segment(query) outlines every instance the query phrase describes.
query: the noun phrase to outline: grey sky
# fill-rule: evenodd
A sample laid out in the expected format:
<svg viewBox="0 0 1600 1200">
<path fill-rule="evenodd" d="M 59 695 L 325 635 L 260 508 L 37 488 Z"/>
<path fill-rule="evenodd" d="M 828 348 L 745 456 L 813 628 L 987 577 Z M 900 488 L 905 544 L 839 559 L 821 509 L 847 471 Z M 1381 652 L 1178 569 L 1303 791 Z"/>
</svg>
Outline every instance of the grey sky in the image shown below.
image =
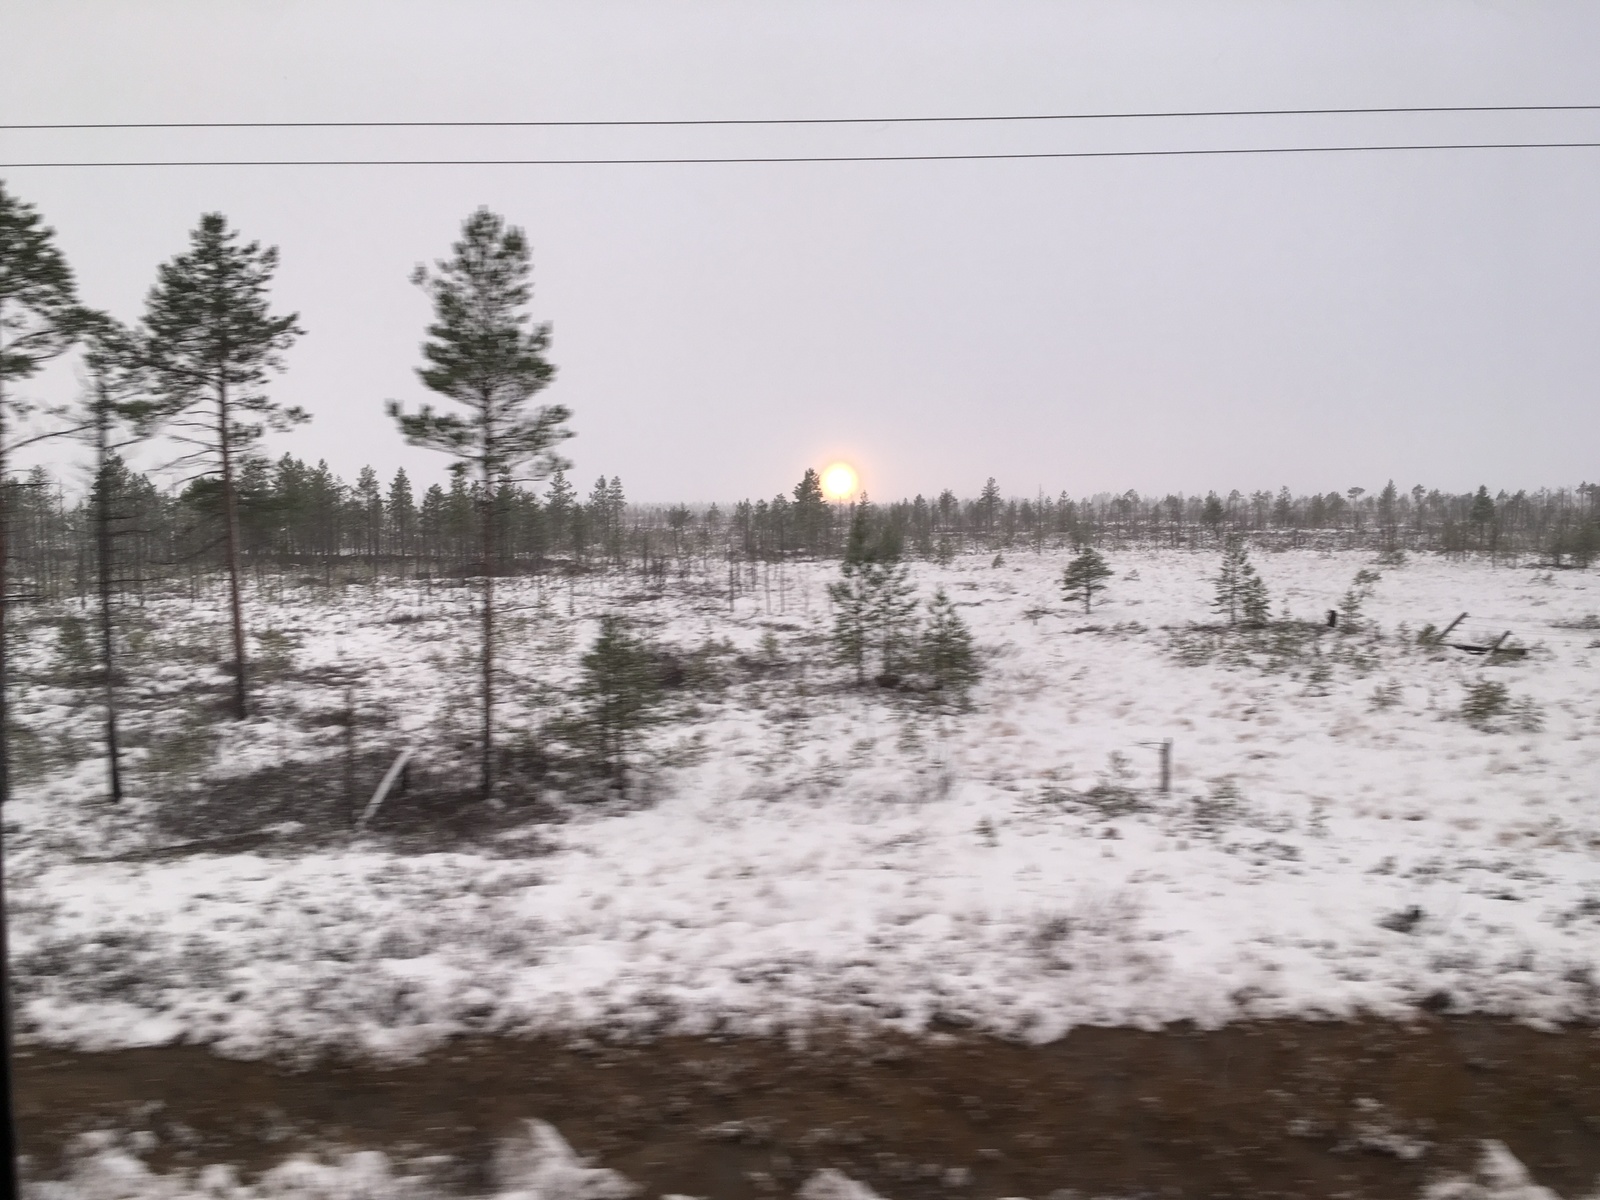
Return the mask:
<svg viewBox="0 0 1600 1200">
<path fill-rule="evenodd" d="M 619 473 L 632 499 L 767 497 L 836 455 L 856 461 L 875 496 L 976 490 L 991 473 L 1008 493 L 1277 488 L 1534 486 L 1594 479 L 1600 435 L 1600 149 L 1238 158 L 761 166 L 12 170 L 0 174 L 55 225 L 87 301 L 134 319 L 158 264 L 181 250 L 200 212 L 220 209 L 248 235 L 282 249 L 277 301 L 308 329 L 273 394 L 311 409 L 315 423 L 273 444 L 352 476 L 362 464 L 432 482 L 443 463 L 400 443 L 381 402 L 426 397 L 412 372 L 429 308 L 406 278 L 415 262 L 443 256 L 468 211 L 485 203 L 527 229 L 535 247 L 536 314 L 553 322 L 558 381 L 546 396 L 574 408 L 576 480 Z M 900 115 L 1439 104 L 1600 103 L 1600 5 L 1511 3 L 503 3 L 8 3 L 0 17 L 0 106 L 4 122 L 377 119 L 545 119 Z M 1600 140 L 1600 115 L 1235 119 L 1017 127 L 491 132 L 0 133 L 0 158 L 875 153 L 1445 140 Z M 73 380 L 63 365 L 34 390 L 66 394 Z"/>
</svg>

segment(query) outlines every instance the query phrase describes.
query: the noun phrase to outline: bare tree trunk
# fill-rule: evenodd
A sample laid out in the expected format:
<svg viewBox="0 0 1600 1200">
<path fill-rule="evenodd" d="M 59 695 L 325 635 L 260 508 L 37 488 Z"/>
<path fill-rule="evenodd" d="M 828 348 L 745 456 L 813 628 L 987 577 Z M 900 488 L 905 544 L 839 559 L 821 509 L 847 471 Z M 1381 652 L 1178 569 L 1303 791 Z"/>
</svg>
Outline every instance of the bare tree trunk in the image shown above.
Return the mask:
<svg viewBox="0 0 1600 1200">
<path fill-rule="evenodd" d="M 8 466 L 5 453 L 5 437 L 3 379 L 0 379 L 0 806 L 9 800 L 9 716 L 8 637 L 7 620 L 9 612 L 9 558 L 10 490 L 8 482 Z"/>
<path fill-rule="evenodd" d="M 100 383 L 99 403 L 95 414 L 96 422 L 97 483 L 96 528 L 99 561 L 99 590 L 106 717 L 106 733 L 111 800 L 120 804 L 123 796 L 117 726 L 112 608 L 111 552 L 112 546 L 109 486 L 109 416 L 104 384 Z"/>
<path fill-rule="evenodd" d="M 485 799 L 491 798 L 493 786 L 493 729 L 492 720 L 494 691 L 493 687 L 494 635 L 493 613 L 494 609 L 494 511 L 492 481 L 490 477 L 489 456 L 485 454 L 483 476 L 483 517 L 482 526 L 483 548 L 483 668 L 482 682 L 483 704 L 481 787 Z"/>
<path fill-rule="evenodd" d="M 4 1194 L 17 1195 L 19 1190 L 16 1166 L 18 1143 L 14 1113 L 12 1054 L 11 975 L 5 911 L 4 850 L 0 843 L 0 1106 L 0 1187 Z M 9 800 L 9 726 L 6 616 L 9 608 L 7 563 L 10 510 L 5 443 L 3 376 L 0 376 L 0 806 Z"/>
<path fill-rule="evenodd" d="M 236 499 L 234 486 L 231 442 L 229 434 L 227 382 L 225 376 L 219 373 L 218 384 L 218 427 L 221 462 L 225 529 L 225 540 L 230 596 L 230 610 L 235 666 L 234 707 L 236 719 L 243 720 L 247 717 L 247 668 L 239 574 L 239 542 Z"/>
</svg>

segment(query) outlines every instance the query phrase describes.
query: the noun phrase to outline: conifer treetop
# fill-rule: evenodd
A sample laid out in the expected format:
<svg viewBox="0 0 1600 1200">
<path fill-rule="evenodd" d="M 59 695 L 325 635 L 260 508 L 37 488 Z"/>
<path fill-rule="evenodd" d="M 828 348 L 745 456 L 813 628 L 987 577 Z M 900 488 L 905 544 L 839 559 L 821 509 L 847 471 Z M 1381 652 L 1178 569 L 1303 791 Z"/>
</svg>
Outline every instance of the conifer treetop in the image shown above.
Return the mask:
<svg viewBox="0 0 1600 1200">
<path fill-rule="evenodd" d="M 252 388 L 265 381 L 267 370 L 283 370 L 282 355 L 304 331 L 298 326 L 298 313 L 276 316 L 269 313 L 267 291 L 278 264 L 277 247 L 262 248 L 258 242 L 243 243 L 221 213 L 207 213 L 190 234 L 191 250 L 158 267 L 158 280 L 148 296 L 145 323 L 150 364 L 163 390 L 176 400 L 190 401 L 220 380 L 235 388 Z M 266 400 L 243 393 L 229 400 L 266 412 Z"/>
<path fill-rule="evenodd" d="M 278 264 L 278 249 L 245 242 L 220 213 L 207 213 L 190 234 L 190 250 L 159 266 L 157 283 L 148 294 L 138 348 L 151 388 L 145 423 L 164 422 L 175 439 L 209 449 L 216 447 L 216 428 L 210 418 L 190 415 L 193 409 L 226 393 L 230 422 L 224 436 L 234 449 L 243 449 L 260 437 L 266 425 L 281 431 L 311 419 L 303 409 L 270 401 L 261 389 L 271 371 L 283 370 L 283 355 L 302 333 L 296 312 L 276 317 L 269 310 L 268 289 Z M 240 418 L 243 413 L 261 419 L 253 422 Z"/>
<path fill-rule="evenodd" d="M 12 196 L 0 181 L 0 385 L 31 376 L 47 361 L 66 351 L 77 337 L 77 309 L 74 277 L 70 267 L 56 245 L 54 229 L 44 224 L 34 207 Z"/>
<path fill-rule="evenodd" d="M 549 323 L 534 324 L 525 309 L 532 296 L 530 250 L 524 232 L 483 207 L 467 218 L 450 259 L 437 261 L 432 270 L 419 264 L 411 279 L 433 300 L 434 316 L 421 349 L 427 365 L 417 369 L 418 378 L 431 390 L 468 408 L 467 414 L 441 413 L 424 404 L 416 414 L 406 414 L 394 400 L 387 405 L 408 442 L 471 460 L 487 478 L 506 473 L 531 462 L 540 476 L 563 464 L 552 448 L 572 434 L 563 426 L 571 414 L 564 406 L 552 405 L 529 410 L 526 403 L 553 380 L 556 368 L 545 357 L 552 336 Z"/>
</svg>

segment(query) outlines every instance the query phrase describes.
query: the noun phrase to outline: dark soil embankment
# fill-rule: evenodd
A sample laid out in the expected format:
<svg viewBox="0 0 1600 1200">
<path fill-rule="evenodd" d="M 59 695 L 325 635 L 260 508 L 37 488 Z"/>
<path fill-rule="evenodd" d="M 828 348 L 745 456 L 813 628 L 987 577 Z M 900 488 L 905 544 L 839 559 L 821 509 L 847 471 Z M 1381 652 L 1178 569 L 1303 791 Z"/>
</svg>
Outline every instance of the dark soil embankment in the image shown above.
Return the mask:
<svg viewBox="0 0 1600 1200">
<path fill-rule="evenodd" d="M 531 1116 L 551 1121 L 576 1149 L 643 1185 L 645 1196 L 677 1193 L 729 1200 L 789 1194 L 816 1168 L 837 1167 L 895 1200 L 1045 1196 L 1063 1187 L 1093 1194 L 1199 1197 L 1414 1197 L 1438 1171 L 1470 1169 L 1485 1137 L 1503 1140 L 1541 1183 L 1569 1196 L 1586 1192 L 1600 1175 L 1600 1035 L 1587 1027 L 1551 1034 L 1486 1019 L 1427 1018 L 1415 1024 L 1270 1022 L 1158 1033 L 1086 1027 L 1047 1047 L 1023 1047 L 968 1035 L 927 1038 L 816 1036 L 805 1050 L 779 1040 L 671 1038 L 627 1047 L 562 1040 L 473 1039 L 455 1043 L 416 1065 L 385 1069 L 368 1064 L 324 1065 L 304 1071 L 222 1060 L 190 1046 L 99 1054 L 26 1051 L 16 1064 L 21 1136 L 36 1175 L 54 1174 L 73 1135 L 89 1128 L 148 1129 L 160 1140 L 148 1159 L 157 1170 L 226 1160 L 255 1170 L 293 1153 L 336 1146 L 383 1149 L 401 1160 L 448 1154 L 445 1182 L 466 1192 L 486 1188 L 493 1144 Z"/>
</svg>

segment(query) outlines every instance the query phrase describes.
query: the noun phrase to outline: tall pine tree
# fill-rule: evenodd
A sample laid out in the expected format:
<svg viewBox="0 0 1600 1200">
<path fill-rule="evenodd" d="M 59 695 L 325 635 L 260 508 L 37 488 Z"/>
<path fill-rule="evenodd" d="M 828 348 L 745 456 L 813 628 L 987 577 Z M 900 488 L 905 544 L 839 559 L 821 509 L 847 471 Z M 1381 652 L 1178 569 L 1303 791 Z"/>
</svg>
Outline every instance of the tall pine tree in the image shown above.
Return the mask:
<svg viewBox="0 0 1600 1200">
<path fill-rule="evenodd" d="M 11 453 L 36 439 L 17 434 L 16 425 L 29 411 L 15 391 L 16 384 L 30 377 L 48 361 L 65 352 L 75 341 L 79 320 L 73 272 L 55 244 L 55 231 L 44 224 L 34 208 L 14 197 L 0 183 L 0 805 L 9 798 L 9 718 L 6 700 L 9 681 L 7 672 L 10 514 L 9 462 Z"/>
<path fill-rule="evenodd" d="M 76 337 L 78 314 L 71 270 L 55 244 L 54 231 L 42 223 L 35 209 L 11 196 L 0 183 L 0 805 L 9 798 L 8 617 L 9 489 L 9 454 L 30 440 L 14 436 L 12 426 L 25 412 L 12 386 L 34 374 L 45 362 L 64 352 Z M 17 1195 L 17 1143 L 12 1108 L 9 981 L 4 916 L 3 853 L 0 849 L 0 1107 L 0 1194 Z"/>
<path fill-rule="evenodd" d="M 269 312 L 267 292 L 278 263 L 277 249 L 243 242 L 221 213 L 209 213 L 190 234 L 190 249 L 159 268 L 158 281 L 147 297 L 142 340 L 144 361 L 150 372 L 152 422 L 187 449 L 181 459 L 220 481 L 234 664 L 234 713 L 243 720 L 248 706 L 247 663 L 241 590 L 239 517 L 236 481 L 243 460 L 268 426 L 281 430 L 310 419 L 303 410 L 271 401 L 262 390 L 270 372 L 283 370 L 282 355 L 302 332 L 295 313 L 277 317 Z"/>
<path fill-rule="evenodd" d="M 137 439 L 129 428 L 149 413 L 139 348 L 130 332 L 104 314 L 85 312 L 83 318 L 88 391 L 82 425 L 96 457 L 91 499 L 95 537 L 100 627 L 100 667 L 104 692 L 109 793 L 114 803 L 124 799 L 118 731 L 117 678 L 113 615 L 114 525 L 127 471 L 118 452 Z"/>
<path fill-rule="evenodd" d="M 465 413 L 437 413 L 429 404 L 409 415 L 393 400 L 387 406 L 408 442 L 449 454 L 476 477 L 480 543 L 482 550 L 481 739 L 480 786 L 487 798 L 495 781 L 493 736 L 495 627 L 494 578 L 496 567 L 495 484 L 504 475 L 539 479 L 562 463 L 553 448 L 572 434 L 564 425 L 571 414 L 560 405 L 533 407 L 530 401 L 553 380 L 555 369 L 545 356 L 550 342 L 549 324 L 533 324 L 525 308 L 532 297 L 531 254 L 524 232 L 483 207 L 467 218 L 450 260 L 416 268 L 412 279 L 431 299 L 435 313 L 421 351 L 428 364 L 417 371 L 424 386 L 464 408 Z"/>
<path fill-rule="evenodd" d="M 403 570 L 405 558 L 410 554 L 416 530 L 417 513 L 411 484 L 404 468 L 399 468 L 391 481 L 385 506 L 385 514 L 390 535 L 391 552 L 401 557 Z"/>
</svg>

